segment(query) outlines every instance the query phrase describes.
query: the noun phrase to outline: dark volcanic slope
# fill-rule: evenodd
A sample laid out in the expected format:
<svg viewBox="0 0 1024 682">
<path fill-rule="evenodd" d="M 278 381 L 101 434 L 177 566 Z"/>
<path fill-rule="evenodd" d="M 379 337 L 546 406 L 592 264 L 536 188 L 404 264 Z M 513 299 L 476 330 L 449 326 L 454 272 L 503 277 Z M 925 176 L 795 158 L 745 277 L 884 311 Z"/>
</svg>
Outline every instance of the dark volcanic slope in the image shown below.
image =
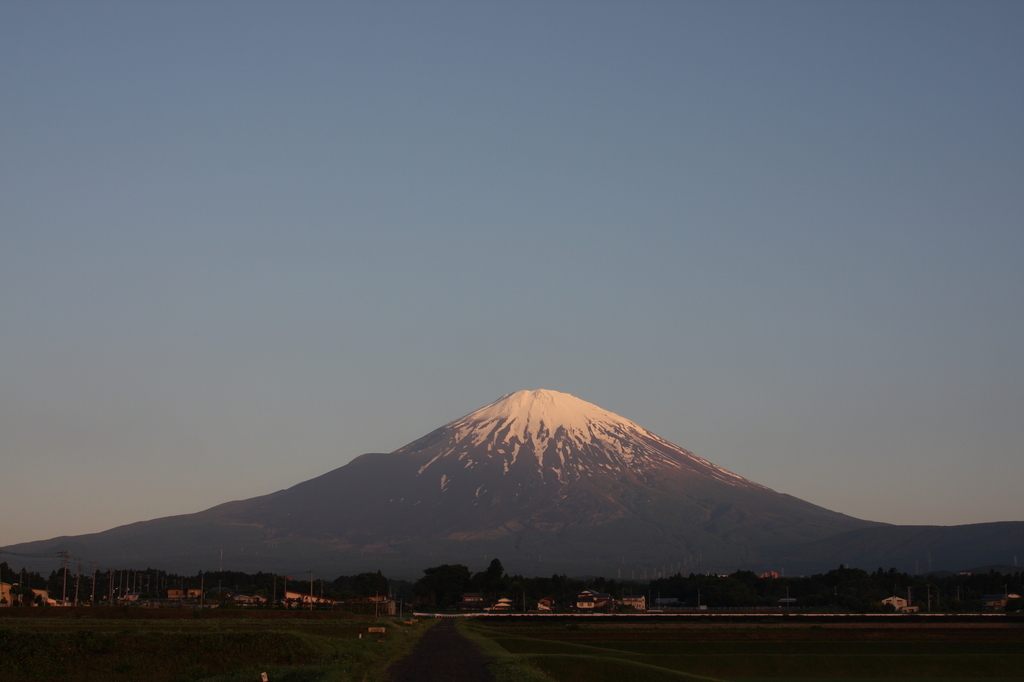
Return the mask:
<svg viewBox="0 0 1024 682">
<path fill-rule="evenodd" d="M 823 565 L 832 567 L 848 564 L 869 570 L 894 567 L 917 573 L 941 569 L 956 570 L 998 563 L 1012 566 L 1018 557 L 1024 557 L 1024 522 L 996 522 L 947 527 L 943 526 L 879 526 L 849 531 L 795 547 L 778 547 L 766 552 L 766 558 L 774 557 L 773 562 L 791 567 L 791 572 L 813 572 Z"/>
<path fill-rule="evenodd" d="M 475 541 L 513 540 L 521 551 L 534 544 L 537 555 L 573 552 L 566 543 L 604 544 L 611 555 L 714 554 L 733 561 L 754 556 L 759 546 L 814 540 L 871 524 L 780 494 L 707 462 L 623 418 L 566 394 L 549 391 L 523 391 L 503 398 L 392 453 L 363 455 L 344 467 L 270 496 L 220 506 L 205 513 L 210 519 L 258 528 L 277 539 L 310 538 L 343 549 L 381 549 L 424 540 Z"/>
<path fill-rule="evenodd" d="M 759 569 L 787 566 L 807 571 L 825 569 L 866 557 L 888 567 L 885 557 L 917 543 L 935 558 L 959 556 L 950 548 L 974 532 L 938 528 L 925 534 L 901 534 L 892 527 L 851 518 L 758 485 L 679 448 L 632 422 L 572 396 L 551 391 L 524 391 L 508 395 L 389 454 L 364 454 L 343 467 L 275 494 L 220 505 L 201 513 L 134 524 L 98 534 L 23 545 L 27 553 L 63 548 L 78 556 L 117 565 L 151 565 L 184 570 L 216 566 L 223 545 L 226 567 L 289 570 L 312 566 L 326 573 L 380 568 L 413 577 L 425 566 L 458 562 L 480 565 L 486 556 L 499 556 L 508 568 L 538 575 L 555 572 L 641 575 L 650 569 L 709 570 Z M 975 556 L 974 563 L 1008 562 L 1003 545 L 1016 547 L 1016 536 L 1003 542 L 990 538 L 982 544 L 999 549 L 999 556 Z"/>
</svg>

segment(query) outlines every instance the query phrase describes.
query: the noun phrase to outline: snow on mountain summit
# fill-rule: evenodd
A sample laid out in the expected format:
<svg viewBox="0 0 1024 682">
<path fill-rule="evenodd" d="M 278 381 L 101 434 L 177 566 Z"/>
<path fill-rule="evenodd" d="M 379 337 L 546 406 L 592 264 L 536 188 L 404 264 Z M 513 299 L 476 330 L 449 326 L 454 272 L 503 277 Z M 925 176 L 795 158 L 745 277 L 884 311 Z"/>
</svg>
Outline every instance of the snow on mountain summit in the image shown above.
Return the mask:
<svg viewBox="0 0 1024 682">
<path fill-rule="evenodd" d="M 529 473 L 540 481 L 563 484 L 596 474 L 647 478 L 655 470 L 690 471 L 734 485 L 756 485 L 701 458 L 661 438 L 631 421 L 569 394 L 544 389 L 521 391 L 505 395 L 492 403 L 448 424 L 429 435 L 396 451 L 402 453 L 429 455 L 419 468 L 418 475 L 445 462 L 458 465 L 460 470 L 500 466 L 503 477 L 511 472 Z"/>
<path fill-rule="evenodd" d="M 469 429 L 483 438 L 497 426 L 505 426 L 500 431 L 503 442 L 510 442 L 514 435 L 521 444 L 530 443 L 543 450 L 546 443 L 560 427 L 564 429 L 568 437 L 579 442 L 593 440 L 595 433 L 613 428 L 629 430 L 641 430 L 639 426 L 628 420 L 569 394 L 544 389 L 512 393 L 450 424 L 450 428 L 462 431 Z"/>
</svg>

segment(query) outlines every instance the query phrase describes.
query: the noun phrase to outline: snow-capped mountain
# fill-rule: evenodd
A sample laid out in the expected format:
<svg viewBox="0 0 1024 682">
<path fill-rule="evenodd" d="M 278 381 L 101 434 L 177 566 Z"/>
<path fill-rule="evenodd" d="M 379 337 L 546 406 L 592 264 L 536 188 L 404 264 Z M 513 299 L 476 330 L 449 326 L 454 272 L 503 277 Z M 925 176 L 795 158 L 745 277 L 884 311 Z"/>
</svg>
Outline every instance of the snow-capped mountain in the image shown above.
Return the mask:
<svg viewBox="0 0 1024 682">
<path fill-rule="evenodd" d="M 204 556 L 206 568 L 221 546 L 232 566 L 260 569 L 314 565 L 336 572 L 364 570 L 368 565 L 410 576 L 437 563 L 479 563 L 481 557 L 500 556 L 506 566 L 527 573 L 576 572 L 614 574 L 674 566 L 678 570 L 725 570 L 740 567 L 765 568 L 764 559 L 780 546 L 797 545 L 876 525 L 828 510 L 751 482 L 667 441 L 631 421 L 571 395 L 548 390 L 516 391 L 449 423 L 391 453 L 366 454 L 331 472 L 269 495 L 223 504 L 200 513 L 138 523 L 70 541 L 76 555 L 99 559 L 106 552 L 138 564 L 184 569 Z"/>
<path fill-rule="evenodd" d="M 703 480 L 731 488 L 772 493 L 766 488 L 715 465 L 663 439 L 627 419 L 571 395 L 548 390 L 515 392 L 444 426 L 392 453 L 395 483 L 408 493 L 388 499 L 390 505 L 404 508 L 426 504 L 433 510 L 432 518 L 462 537 L 493 534 L 496 530 L 530 527 L 560 530 L 582 523 L 592 524 L 629 514 L 629 500 L 614 492 L 620 488 L 654 491 L 665 489 L 669 482 L 686 480 L 695 491 Z"/>
<path fill-rule="evenodd" d="M 365 556 L 408 558 L 444 550 L 452 561 L 469 554 L 518 554 L 530 560 L 576 557 L 581 563 L 607 561 L 609 557 L 674 555 L 690 562 L 706 562 L 712 557 L 732 562 L 756 556 L 759 545 L 808 541 L 871 524 L 780 494 L 717 466 L 669 442 L 629 420 L 573 396 L 547 389 L 515 392 L 443 426 L 393 452 L 362 455 L 339 469 L 275 494 L 223 506 L 204 513 L 219 520 L 253 528 L 277 542 L 301 538 Z"/>
<path fill-rule="evenodd" d="M 540 483 L 566 488 L 584 478 L 603 475 L 636 477 L 645 481 L 664 470 L 680 472 L 686 471 L 718 479 L 732 485 L 761 487 L 666 441 L 629 420 L 568 394 L 547 390 L 533 390 L 509 394 L 397 451 L 409 455 L 428 449 L 434 456 L 417 470 L 417 475 L 429 475 L 443 468 L 441 488 L 445 488 L 458 474 L 449 466 L 457 463 L 456 470 L 474 471 L 478 469 L 501 466 L 503 476 L 512 473 L 533 477 Z"/>
</svg>

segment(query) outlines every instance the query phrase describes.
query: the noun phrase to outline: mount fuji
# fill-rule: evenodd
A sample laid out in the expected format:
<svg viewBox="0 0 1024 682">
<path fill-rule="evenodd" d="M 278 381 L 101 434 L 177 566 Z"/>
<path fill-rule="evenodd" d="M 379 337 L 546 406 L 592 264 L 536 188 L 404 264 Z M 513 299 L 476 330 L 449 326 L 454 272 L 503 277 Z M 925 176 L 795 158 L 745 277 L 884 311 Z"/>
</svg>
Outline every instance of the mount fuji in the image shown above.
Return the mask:
<svg viewBox="0 0 1024 682">
<path fill-rule="evenodd" d="M 431 432 L 394 452 L 365 454 L 324 475 L 268 495 L 223 504 L 202 512 L 136 523 L 100 533 L 24 544 L 7 550 L 41 552 L 62 550 L 110 565 L 150 566 L 185 571 L 215 567 L 222 553 L 224 566 L 237 570 L 292 570 L 297 566 L 314 566 L 325 574 L 381 568 L 392 575 L 416 577 L 424 567 L 450 562 L 482 565 L 497 555 L 510 570 L 535 575 L 565 572 L 641 578 L 667 572 L 763 570 L 799 560 L 791 570 L 824 570 L 854 559 L 836 538 L 850 537 L 856 546 L 869 546 L 871 533 L 884 530 L 891 541 L 896 527 L 853 518 L 759 485 L 682 449 L 629 420 L 573 396 L 549 390 L 515 392 Z M 824 546 L 827 559 L 807 550 Z"/>
</svg>

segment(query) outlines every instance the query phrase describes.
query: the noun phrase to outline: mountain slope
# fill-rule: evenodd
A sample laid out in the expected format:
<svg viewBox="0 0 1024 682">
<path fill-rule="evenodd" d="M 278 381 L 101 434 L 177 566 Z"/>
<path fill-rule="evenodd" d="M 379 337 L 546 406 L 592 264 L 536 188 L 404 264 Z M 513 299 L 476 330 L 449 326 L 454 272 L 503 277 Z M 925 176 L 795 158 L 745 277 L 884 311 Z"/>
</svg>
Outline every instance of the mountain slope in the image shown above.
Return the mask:
<svg viewBox="0 0 1024 682">
<path fill-rule="evenodd" d="M 714 544 L 714 552 L 738 556 L 739 548 L 727 551 L 728 545 L 744 544 L 743 553 L 749 553 L 751 545 L 816 539 L 870 524 L 782 495 L 714 465 L 670 443 L 630 421 L 567 394 L 550 391 L 522 391 L 508 396 L 438 429 L 392 453 L 363 455 L 344 467 L 271 496 L 225 505 L 208 512 L 209 516 L 228 523 L 257 526 L 275 538 L 305 537 L 351 549 L 383 548 L 414 540 L 484 540 L 538 534 L 559 538 L 579 527 L 622 527 L 621 551 L 650 553 L 627 539 L 633 532 L 692 547 Z"/>
<path fill-rule="evenodd" d="M 329 573 L 379 568 L 412 578 L 428 565 L 461 562 L 475 567 L 498 555 L 509 569 L 531 574 L 588 573 L 642 577 L 663 570 L 702 571 L 761 570 L 790 564 L 806 571 L 831 568 L 841 553 L 843 563 L 853 561 L 845 547 L 870 545 L 874 532 L 881 538 L 896 537 L 890 527 L 846 516 L 769 489 L 708 462 L 624 418 L 567 394 L 542 390 L 513 393 L 441 427 L 391 453 L 366 454 L 331 472 L 269 495 L 223 504 L 200 513 L 133 524 L 97 534 L 22 545 L 35 551 L 56 547 L 103 563 L 160 566 L 178 571 L 216 566 L 222 546 L 225 565 L 240 569 L 291 570 L 307 565 Z M 956 556 L 939 548 L 947 535 L 953 543 L 959 535 L 939 532 L 931 541 L 933 556 Z"/>
<path fill-rule="evenodd" d="M 947 527 L 941 526 L 882 526 L 852 530 L 801 545 L 775 547 L 765 552 L 766 558 L 789 568 L 790 572 L 810 572 L 823 565 L 834 567 L 844 563 L 870 570 L 893 567 L 913 573 L 924 573 L 941 569 L 955 570 L 992 563 L 1012 565 L 1018 557 L 1024 557 L 1024 522 L 994 522 Z"/>
</svg>

